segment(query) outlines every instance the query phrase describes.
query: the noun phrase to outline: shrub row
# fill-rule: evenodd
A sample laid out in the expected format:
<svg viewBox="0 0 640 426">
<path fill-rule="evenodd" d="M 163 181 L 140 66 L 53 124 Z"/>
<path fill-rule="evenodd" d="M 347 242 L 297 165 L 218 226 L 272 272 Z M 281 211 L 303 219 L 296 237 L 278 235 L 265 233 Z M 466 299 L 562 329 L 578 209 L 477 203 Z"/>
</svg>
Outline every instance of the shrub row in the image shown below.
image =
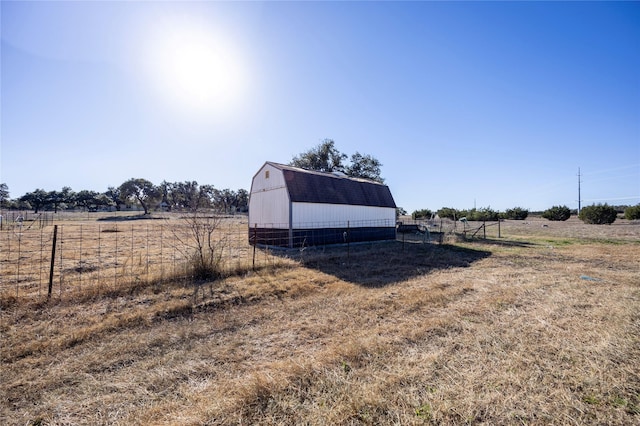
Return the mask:
<svg viewBox="0 0 640 426">
<path fill-rule="evenodd" d="M 435 212 L 439 217 L 454 220 L 465 218 L 470 221 L 495 221 L 502 219 L 523 220 L 527 218 L 529 214 L 529 210 L 520 207 L 516 207 L 509 209 L 502 213 L 496 212 L 489 207 L 477 209 L 463 210 L 448 207 L 444 207 Z M 590 224 L 608 224 L 612 223 L 616 220 L 618 212 L 616 208 L 605 203 L 589 206 L 582 208 L 578 216 L 583 222 Z M 554 206 L 546 210 L 542 213 L 542 217 L 551 221 L 565 221 L 569 219 L 571 215 L 571 210 L 566 205 Z M 627 207 L 624 211 L 624 217 L 628 220 L 636 220 L 640 219 L 640 204 L 635 206 Z M 412 219 L 427 219 L 431 217 L 433 213 L 430 209 L 423 209 L 412 212 Z"/>
</svg>

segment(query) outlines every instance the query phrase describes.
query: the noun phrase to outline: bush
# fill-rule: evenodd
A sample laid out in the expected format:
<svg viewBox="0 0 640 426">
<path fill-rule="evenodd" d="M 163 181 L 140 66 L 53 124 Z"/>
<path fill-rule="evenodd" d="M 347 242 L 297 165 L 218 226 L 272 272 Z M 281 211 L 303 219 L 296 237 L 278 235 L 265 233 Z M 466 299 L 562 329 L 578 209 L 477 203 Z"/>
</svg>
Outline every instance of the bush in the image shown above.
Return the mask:
<svg viewBox="0 0 640 426">
<path fill-rule="evenodd" d="M 616 220 L 617 216 L 617 212 L 615 208 L 606 204 L 600 204 L 589 206 L 582 208 L 578 216 L 584 223 L 591 224 L 611 224 Z"/>
<path fill-rule="evenodd" d="M 529 213 L 529 211 L 520 207 L 514 207 L 514 208 L 506 210 L 503 216 L 506 219 L 519 220 L 523 220 L 527 218 Z"/>
<path fill-rule="evenodd" d="M 627 207 L 624 211 L 624 213 L 625 219 L 630 220 L 636 220 L 640 219 L 640 204 L 637 204 L 639 205 Z"/>
<path fill-rule="evenodd" d="M 221 218 L 218 216 L 206 216 L 194 211 L 192 215 L 184 217 L 186 234 L 178 233 L 173 233 L 174 237 L 178 243 L 177 249 L 188 259 L 187 268 L 188 272 L 195 281 L 214 280 L 223 276 L 224 272 L 223 270 L 224 264 L 222 255 L 227 249 L 225 240 L 219 240 L 214 237 L 214 232 L 220 229 Z"/>
<path fill-rule="evenodd" d="M 455 220 L 459 219 L 460 215 L 458 211 L 457 210 L 453 208 L 444 207 L 437 211 L 438 216 L 441 218 L 448 218 L 454 220 Z"/>
<path fill-rule="evenodd" d="M 412 218 L 413 220 L 422 219 L 430 219 L 432 215 L 432 211 L 428 209 L 423 209 L 419 210 L 415 210 L 412 214 Z"/>
<path fill-rule="evenodd" d="M 546 210 L 542 213 L 542 217 L 552 221 L 565 221 L 569 219 L 571 215 L 571 210 L 566 206 L 554 206 L 551 208 Z"/>
<path fill-rule="evenodd" d="M 499 213 L 493 210 L 489 207 L 484 208 L 476 209 L 467 210 L 464 215 L 461 213 L 462 216 L 466 216 L 467 220 L 472 221 L 495 221 L 499 220 Z"/>
</svg>

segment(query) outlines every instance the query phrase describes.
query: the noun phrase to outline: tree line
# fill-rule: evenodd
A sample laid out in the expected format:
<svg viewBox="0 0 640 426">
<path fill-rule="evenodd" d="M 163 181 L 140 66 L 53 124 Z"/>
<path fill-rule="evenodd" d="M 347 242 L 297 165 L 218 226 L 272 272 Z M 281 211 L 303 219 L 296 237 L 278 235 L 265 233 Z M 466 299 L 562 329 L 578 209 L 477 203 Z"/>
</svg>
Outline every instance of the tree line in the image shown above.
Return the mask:
<svg viewBox="0 0 640 426">
<path fill-rule="evenodd" d="M 151 181 L 141 178 L 131 178 L 117 187 L 110 187 L 103 193 L 90 190 L 73 191 L 70 187 L 64 187 L 60 190 L 47 191 L 43 189 L 37 189 L 14 199 L 9 198 L 9 187 L 4 183 L 0 184 L 0 207 L 7 209 L 29 209 L 37 213 L 43 210 L 50 210 L 57 212 L 61 210 L 78 209 L 93 211 L 108 209 L 120 210 L 134 206 L 139 206 L 144 210 L 144 214 L 148 214 L 152 210 L 175 211 L 194 211 L 198 209 L 213 209 L 224 213 L 247 212 L 249 193 L 244 189 L 233 190 L 229 189 L 218 189 L 211 185 L 206 184 L 200 185 L 196 181 L 174 182 L 163 181 L 160 185 L 155 185 Z"/>
<path fill-rule="evenodd" d="M 226 213 L 248 211 L 249 192 L 244 189 L 233 190 L 229 189 L 218 189 L 211 185 L 200 185 L 196 181 L 174 182 L 163 181 L 159 186 L 143 178 L 132 178 L 117 187 L 108 187 L 107 191 L 101 193 L 89 190 L 75 192 L 69 187 L 64 187 L 59 191 L 47 191 L 43 189 L 37 189 L 13 200 L 9 198 L 9 187 L 4 183 L 0 184 L 0 207 L 10 209 L 32 209 L 36 213 L 42 210 L 59 210 L 80 208 L 89 211 L 96 211 L 101 209 L 114 208 L 119 212 L 123 207 L 140 206 L 146 215 L 153 209 L 191 211 L 203 208 L 213 209 Z M 371 155 L 358 152 L 349 156 L 339 151 L 332 139 L 324 139 L 319 145 L 292 158 L 290 165 L 306 169 L 327 172 L 341 172 L 348 176 L 367 179 L 382 183 L 381 162 Z"/>
</svg>

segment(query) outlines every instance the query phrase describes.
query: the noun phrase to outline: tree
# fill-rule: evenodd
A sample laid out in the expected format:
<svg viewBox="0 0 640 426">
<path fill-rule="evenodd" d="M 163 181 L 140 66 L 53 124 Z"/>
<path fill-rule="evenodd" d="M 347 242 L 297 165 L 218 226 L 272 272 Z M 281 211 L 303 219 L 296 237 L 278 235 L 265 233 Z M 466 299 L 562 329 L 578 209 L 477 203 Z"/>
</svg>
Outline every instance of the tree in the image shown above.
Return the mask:
<svg viewBox="0 0 640 426">
<path fill-rule="evenodd" d="M 213 185 L 201 185 L 198 192 L 198 196 L 196 206 L 199 208 L 210 208 L 213 206 L 216 190 Z"/>
<path fill-rule="evenodd" d="M 326 139 L 316 147 L 293 158 L 290 165 L 304 169 L 325 172 L 331 172 L 336 171 L 345 172 L 345 167 L 342 162 L 347 159 L 347 155 L 343 154 L 335 148 L 335 142 L 330 139 Z"/>
<path fill-rule="evenodd" d="M 615 208 L 606 204 L 600 204 L 588 206 L 581 209 L 579 215 L 578 214 L 579 219 L 588 224 L 611 224 L 616 220 L 617 216 L 617 212 Z"/>
<path fill-rule="evenodd" d="M 239 189 L 236 193 L 237 194 L 236 199 L 236 207 L 237 211 L 243 212 L 247 212 L 248 210 L 249 194 L 247 190 L 243 189 Z"/>
<path fill-rule="evenodd" d="M 160 186 L 163 202 L 166 202 L 170 209 L 187 210 L 192 211 L 210 206 L 210 195 L 213 187 L 209 185 L 204 185 L 200 186 L 196 181 L 190 181 L 169 183 L 165 181 Z"/>
<path fill-rule="evenodd" d="M 448 218 L 453 220 L 457 220 L 461 215 L 455 208 L 443 207 L 437 211 L 437 215 L 441 218 Z"/>
<path fill-rule="evenodd" d="M 209 186 L 212 195 L 211 199 L 214 208 L 226 214 L 233 213 L 237 211 L 248 211 L 248 202 L 249 194 L 247 190 L 241 189 L 235 191 L 228 189 L 219 190 Z"/>
<path fill-rule="evenodd" d="M 164 204 L 169 211 L 171 210 L 173 205 L 172 204 L 169 199 L 169 192 L 170 194 L 172 184 L 166 181 L 164 181 L 159 185 L 158 189 L 161 195 L 161 200 L 162 204 Z"/>
<path fill-rule="evenodd" d="M 9 199 L 9 189 L 7 184 L 5 183 L 0 183 L 0 207 L 6 207 L 8 203 Z"/>
<path fill-rule="evenodd" d="M 625 207 L 624 213 L 625 219 L 630 220 L 636 220 L 640 219 L 640 204 L 639 204 L 635 206 L 630 206 L 626 208 Z"/>
<path fill-rule="evenodd" d="M 67 204 L 73 204 L 74 199 L 75 195 L 70 187 L 63 187 L 61 191 L 52 191 L 48 193 L 48 200 L 47 204 L 52 205 L 56 214 L 59 208 Z"/>
<path fill-rule="evenodd" d="M 415 210 L 412 214 L 412 219 L 416 220 L 421 219 L 430 219 L 433 213 L 430 209 L 421 209 L 419 210 Z"/>
<path fill-rule="evenodd" d="M 216 189 L 214 193 L 214 207 L 215 207 L 224 213 L 229 213 L 231 208 L 234 204 L 236 198 L 236 194 L 232 190 L 228 189 L 218 190 Z"/>
<path fill-rule="evenodd" d="M 114 205 L 114 204 L 113 200 L 104 193 L 100 193 L 96 198 L 96 207 L 98 208 L 102 206 L 106 206 L 105 207 Z"/>
<path fill-rule="evenodd" d="M 181 197 L 184 203 L 184 207 L 192 211 L 194 211 L 201 207 L 205 207 L 209 198 L 208 193 L 208 189 L 198 185 L 196 181 L 187 181 L 178 185 L 178 188 L 181 193 Z"/>
<path fill-rule="evenodd" d="M 519 207 L 515 207 L 511 209 L 507 209 L 503 215 L 502 216 L 507 219 L 518 220 L 523 220 L 527 218 L 529 213 L 530 212 L 526 209 Z"/>
<path fill-rule="evenodd" d="M 162 194 L 160 190 L 148 180 L 141 178 L 132 178 L 125 182 L 119 187 L 120 191 L 120 196 L 123 201 L 134 199 L 138 201 L 138 202 L 144 210 L 145 215 L 149 214 L 149 206 L 154 202 L 159 200 Z"/>
<path fill-rule="evenodd" d="M 347 166 L 345 172 L 348 176 L 367 179 L 379 182 L 384 184 L 384 180 L 381 176 L 381 165 L 380 161 L 370 155 L 363 155 L 357 152 L 351 156 L 351 162 L 349 166 Z"/>
<path fill-rule="evenodd" d="M 351 177 L 363 178 L 373 180 L 383 184 L 384 180 L 381 176 L 381 164 L 379 160 L 370 155 L 357 152 L 351 156 L 349 164 L 344 164 L 348 156 L 337 149 L 333 140 L 329 139 L 325 139 L 322 143 L 308 151 L 295 156 L 290 163 L 290 165 L 304 169 L 325 172 L 342 172 Z"/>
<path fill-rule="evenodd" d="M 110 187 L 108 187 L 108 189 L 105 193 L 104 195 L 116 206 L 116 210 L 120 212 L 123 201 L 121 196 L 121 192 L 120 188 Z"/>
<path fill-rule="evenodd" d="M 566 206 L 554 206 L 551 208 L 546 210 L 542 213 L 542 217 L 552 221 L 565 221 L 569 219 L 571 215 L 571 210 Z"/>
<path fill-rule="evenodd" d="M 460 212 L 460 217 L 465 217 L 471 221 L 495 221 L 499 220 L 499 213 L 493 210 L 489 206 L 477 209 L 475 208 L 465 212 Z"/>
<path fill-rule="evenodd" d="M 20 197 L 19 201 L 23 202 L 28 203 L 31 208 L 34 209 L 34 213 L 38 213 L 48 202 L 49 198 L 49 193 L 42 189 L 37 189 L 32 192 L 27 193 Z"/>
<path fill-rule="evenodd" d="M 100 194 L 94 191 L 86 190 L 82 190 L 75 194 L 75 201 L 77 205 L 87 210 L 97 209 L 98 206 L 102 204 L 102 202 L 99 198 Z"/>
</svg>

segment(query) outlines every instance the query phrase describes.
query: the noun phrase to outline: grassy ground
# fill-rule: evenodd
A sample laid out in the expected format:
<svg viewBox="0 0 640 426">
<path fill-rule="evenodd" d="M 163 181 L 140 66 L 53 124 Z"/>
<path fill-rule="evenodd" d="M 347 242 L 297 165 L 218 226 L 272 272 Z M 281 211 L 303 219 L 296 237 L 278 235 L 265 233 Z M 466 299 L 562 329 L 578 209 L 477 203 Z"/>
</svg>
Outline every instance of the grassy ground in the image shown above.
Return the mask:
<svg viewBox="0 0 640 426">
<path fill-rule="evenodd" d="M 77 301 L 38 302 L 15 300 L 6 302 L 0 311 L 0 424 L 317 424 L 640 424 L 640 225 L 622 221 L 611 226 L 587 226 L 575 221 L 561 223 L 533 220 L 503 223 L 501 239 L 469 240 L 448 237 L 445 245 L 386 243 L 307 251 L 297 262 L 278 262 L 276 267 L 196 287 L 166 284 L 122 289 Z"/>
</svg>

